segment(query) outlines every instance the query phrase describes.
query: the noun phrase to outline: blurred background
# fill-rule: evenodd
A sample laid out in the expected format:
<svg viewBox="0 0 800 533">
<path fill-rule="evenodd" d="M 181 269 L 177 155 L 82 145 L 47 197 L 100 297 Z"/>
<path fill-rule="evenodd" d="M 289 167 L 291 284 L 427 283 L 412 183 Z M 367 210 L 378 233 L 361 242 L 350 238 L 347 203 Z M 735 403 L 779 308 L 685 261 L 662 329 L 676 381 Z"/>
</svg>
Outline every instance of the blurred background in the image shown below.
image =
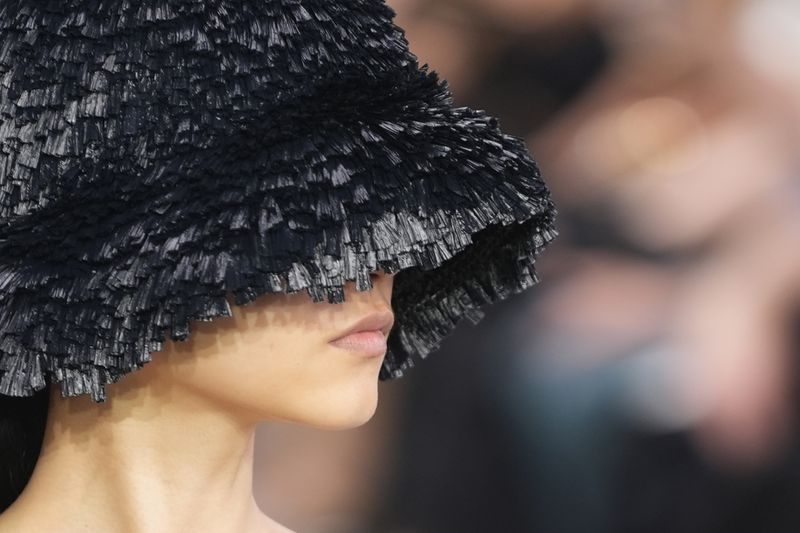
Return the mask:
<svg viewBox="0 0 800 533">
<path fill-rule="evenodd" d="M 287 423 L 263 424 L 257 435 L 256 496 L 265 513 L 304 533 L 641 532 L 711 533 L 800 531 L 800 245 L 800 2 L 793 0 L 389 0 L 416 56 L 450 82 L 457 104 L 480 108 L 499 118 L 504 129 L 527 140 L 559 205 L 559 236 L 538 261 L 539 286 L 484 309 L 488 316 L 478 325 L 462 324 L 440 349 L 400 379 L 381 383 L 378 411 L 369 423 L 349 431 L 317 430 Z"/>
</svg>

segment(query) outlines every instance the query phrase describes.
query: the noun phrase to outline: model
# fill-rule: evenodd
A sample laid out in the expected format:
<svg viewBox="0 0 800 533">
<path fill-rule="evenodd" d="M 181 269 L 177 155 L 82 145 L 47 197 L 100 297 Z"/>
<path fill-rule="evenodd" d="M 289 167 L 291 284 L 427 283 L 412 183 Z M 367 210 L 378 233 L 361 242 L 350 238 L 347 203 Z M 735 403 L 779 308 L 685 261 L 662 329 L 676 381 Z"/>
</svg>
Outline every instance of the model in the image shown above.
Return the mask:
<svg viewBox="0 0 800 533">
<path fill-rule="evenodd" d="M 496 119 L 479 110 L 454 106 L 448 85 L 412 54 L 391 9 L 381 0 L 63 1 L 10 0 L 0 4 L 0 469 L 0 531 L 288 531 L 258 510 L 251 493 L 253 435 L 259 421 L 286 420 L 324 427 L 351 428 L 367 422 L 376 408 L 378 380 L 395 378 L 434 350 L 461 320 L 480 321 L 483 307 L 535 284 L 534 258 L 555 236 L 555 207 L 523 140 L 502 132 Z"/>
</svg>

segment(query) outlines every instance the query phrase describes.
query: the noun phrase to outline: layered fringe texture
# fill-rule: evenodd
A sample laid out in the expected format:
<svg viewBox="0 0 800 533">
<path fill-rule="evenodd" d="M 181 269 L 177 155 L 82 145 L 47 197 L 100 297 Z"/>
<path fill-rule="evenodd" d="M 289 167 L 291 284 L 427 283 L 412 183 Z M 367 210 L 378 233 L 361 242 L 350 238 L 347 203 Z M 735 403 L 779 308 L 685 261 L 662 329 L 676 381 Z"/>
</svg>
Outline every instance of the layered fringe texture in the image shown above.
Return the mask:
<svg viewBox="0 0 800 533">
<path fill-rule="evenodd" d="M 167 339 L 186 340 L 193 321 L 232 315 L 227 293 L 241 306 L 265 293 L 307 291 L 314 301 L 343 302 L 345 282 L 354 280 L 359 291 L 372 289 L 371 272 L 395 273 L 392 305 L 396 319 L 379 379 L 396 378 L 435 349 L 461 319 L 476 323 L 485 315 L 481 307 L 536 284 L 535 257 L 555 236 L 555 209 L 535 163 L 522 139 L 503 133 L 496 119 L 479 110 L 455 106 L 448 85 L 410 52 L 403 31 L 393 23 L 394 13 L 382 0 L 159 0 L 63 1 L 6 0 L 0 4 L 0 395 L 28 396 L 58 381 L 63 396 L 89 394 L 96 403 L 106 401 L 106 386 L 147 363 Z"/>
</svg>

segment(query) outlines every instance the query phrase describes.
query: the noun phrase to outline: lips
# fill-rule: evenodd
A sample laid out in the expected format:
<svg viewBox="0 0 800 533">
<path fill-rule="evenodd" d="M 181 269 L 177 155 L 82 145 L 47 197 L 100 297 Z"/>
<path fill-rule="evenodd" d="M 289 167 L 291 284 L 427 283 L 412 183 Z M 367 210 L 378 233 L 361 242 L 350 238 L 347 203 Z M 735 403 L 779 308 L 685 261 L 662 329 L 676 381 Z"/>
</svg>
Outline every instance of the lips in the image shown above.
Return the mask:
<svg viewBox="0 0 800 533">
<path fill-rule="evenodd" d="M 356 322 L 343 332 L 338 334 L 332 341 L 345 337 L 354 333 L 380 330 L 385 337 L 388 336 L 394 323 L 394 313 L 388 309 L 384 309 L 366 315 Z"/>
</svg>

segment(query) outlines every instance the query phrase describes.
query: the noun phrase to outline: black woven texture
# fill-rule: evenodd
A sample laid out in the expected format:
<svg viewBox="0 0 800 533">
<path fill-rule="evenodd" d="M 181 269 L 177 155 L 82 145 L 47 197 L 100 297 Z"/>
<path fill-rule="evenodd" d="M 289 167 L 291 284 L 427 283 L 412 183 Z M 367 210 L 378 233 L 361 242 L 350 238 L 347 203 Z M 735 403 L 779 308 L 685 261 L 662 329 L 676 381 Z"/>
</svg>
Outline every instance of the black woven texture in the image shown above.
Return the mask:
<svg viewBox="0 0 800 533">
<path fill-rule="evenodd" d="M 372 289 L 371 272 L 395 273 L 392 305 L 396 318 L 379 378 L 395 378 L 439 346 L 442 339 L 464 318 L 476 323 L 485 315 L 481 307 L 535 284 L 534 258 L 556 234 L 554 205 L 523 139 L 503 133 L 496 119 L 479 110 L 454 106 L 448 84 L 413 55 L 391 9 L 380 0 L 33 1 L 5 0 L 0 10 L 0 395 L 27 396 L 57 381 L 64 397 L 89 393 L 95 402 L 106 401 L 106 386 L 148 362 L 166 339 L 186 340 L 193 321 L 231 315 L 226 293 L 240 306 L 265 293 L 307 291 L 314 301 L 343 302 L 345 281 L 355 281 L 359 291 Z"/>
</svg>

